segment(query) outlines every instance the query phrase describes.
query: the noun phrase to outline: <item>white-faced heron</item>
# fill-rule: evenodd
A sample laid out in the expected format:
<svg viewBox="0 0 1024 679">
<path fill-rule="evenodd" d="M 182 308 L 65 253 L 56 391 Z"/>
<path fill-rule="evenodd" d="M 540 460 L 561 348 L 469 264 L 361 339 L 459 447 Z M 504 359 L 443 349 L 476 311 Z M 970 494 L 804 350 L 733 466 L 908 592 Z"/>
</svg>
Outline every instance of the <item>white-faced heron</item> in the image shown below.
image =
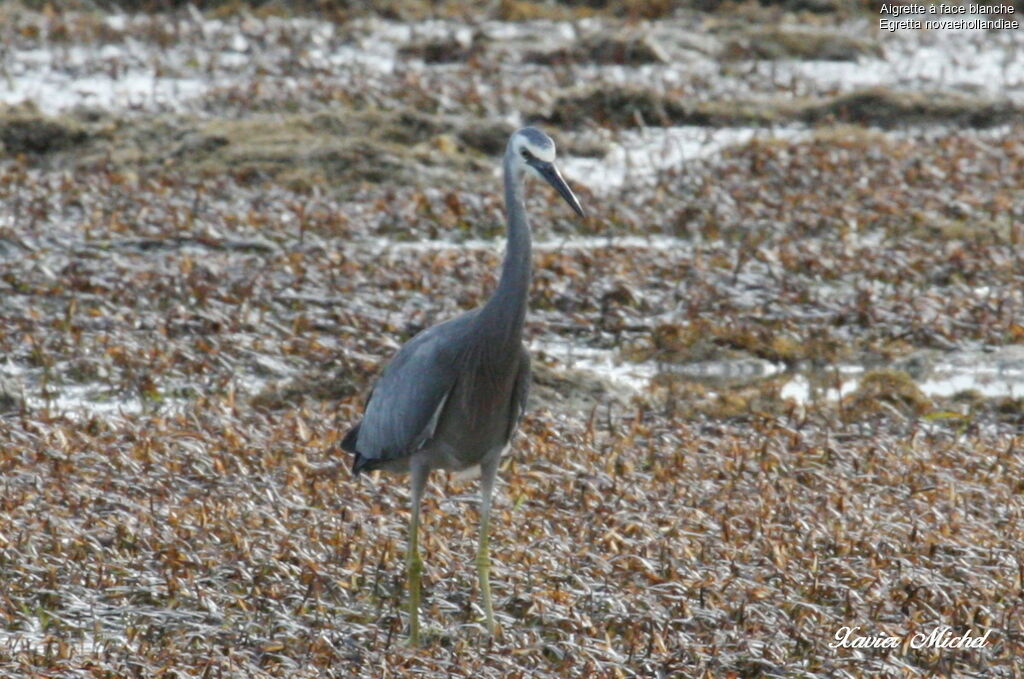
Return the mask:
<svg viewBox="0 0 1024 679">
<path fill-rule="evenodd" d="M 581 217 L 584 211 L 554 165 L 555 144 L 539 129 L 528 127 L 518 130 L 509 138 L 503 164 L 507 227 L 507 246 L 500 282 L 486 305 L 420 332 L 400 349 L 378 379 L 367 402 L 363 419 L 345 435 L 341 448 L 354 454 L 353 472 L 381 470 L 411 474 L 411 510 L 407 564 L 409 596 L 410 642 L 418 645 L 421 562 L 418 545 L 420 505 L 427 478 L 433 469 L 462 471 L 480 467 L 482 496 L 477 567 L 487 629 L 493 635 L 494 621 L 489 582 L 489 545 L 488 528 L 492 493 L 501 454 L 507 446 L 524 411 L 530 378 L 529 356 L 522 342 L 531 273 L 531 236 L 522 195 L 523 176 L 528 172 L 550 183 Z"/>
</svg>

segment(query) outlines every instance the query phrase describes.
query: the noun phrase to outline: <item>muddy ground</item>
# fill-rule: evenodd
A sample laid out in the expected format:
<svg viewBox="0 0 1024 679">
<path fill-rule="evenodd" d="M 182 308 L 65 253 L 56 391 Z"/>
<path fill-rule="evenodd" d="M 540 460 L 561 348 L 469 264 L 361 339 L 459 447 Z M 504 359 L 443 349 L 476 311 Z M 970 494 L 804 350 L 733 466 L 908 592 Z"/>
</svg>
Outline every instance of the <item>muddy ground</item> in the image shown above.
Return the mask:
<svg viewBox="0 0 1024 679">
<path fill-rule="evenodd" d="M 216 3 L 136 16 L 15 4 L 0 8 L 0 413 L 0 672 L 10 676 L 925 677 L 1020 677 L 1024 671 L 1024 453 L 1024 320 L 1024 145 L 1021 35 L 881 35 L 858 4 L 702 5 L 503 2 L 482 16 L 454 2 L 442 8 L 399 2 L 379 16 L 328 3 L 322 9 Z M 504 226 L 497 161 L 509 132 L 525 122 L 541 125 L 558 141 L 561 166 L 589 212 L 583 221 L 540 185 L 528 194 L 536 248 L 527 334 L 536 371 L 529 411 L 501 473 L 492 537 L 498 638 L 483 635 L 475 581 L 476 485 L 437 476 L 425 499 L 425 649 L 405 646 L 402 584 L 408 493 L 400 478 L 351 478 L 338 444 L 390 354 L 422 328 L 483 303 L 497 278 Z M 990 637 L 982 649 L 913 648 L 911 639 L 943 627 Z M 830 647 L 842 626 L 901 639 L 900 648 L 868 650 Z"/>
</svg>

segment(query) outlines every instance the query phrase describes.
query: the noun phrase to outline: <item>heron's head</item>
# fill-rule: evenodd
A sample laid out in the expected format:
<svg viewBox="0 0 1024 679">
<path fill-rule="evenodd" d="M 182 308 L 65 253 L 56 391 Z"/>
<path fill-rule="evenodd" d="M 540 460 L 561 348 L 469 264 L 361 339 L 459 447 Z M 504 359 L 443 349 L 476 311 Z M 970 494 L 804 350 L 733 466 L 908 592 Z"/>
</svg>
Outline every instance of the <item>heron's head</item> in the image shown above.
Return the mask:
<svg viewBox="0 0 1024 679">
<path fill-rule="evenodd" d="M 519 172 L 527 172 L 551 184 L 567 202 L 580 216 L 585 216 L 578 200 L 563 178 L 554 164 L 555 156 L 555 144 L 548 135 L 534 127 L 525 127 L 515 132 L 510 138 L 507 153 L 510 154 Z"/>
</svg>

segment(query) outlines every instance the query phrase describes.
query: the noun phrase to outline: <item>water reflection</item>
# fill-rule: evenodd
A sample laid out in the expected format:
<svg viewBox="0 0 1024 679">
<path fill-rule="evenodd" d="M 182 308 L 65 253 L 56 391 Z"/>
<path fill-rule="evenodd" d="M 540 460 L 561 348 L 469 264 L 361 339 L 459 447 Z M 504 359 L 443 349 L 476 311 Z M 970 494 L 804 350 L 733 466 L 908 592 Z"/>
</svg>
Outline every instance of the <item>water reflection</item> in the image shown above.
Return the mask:
<svg viewBox="0 0 1024 679">
<path fill-rule="evenodd" d="M 856 391 L 864 374 L 876 368 L 883 368 L 906 372 L 927 397 L 948 398 L 963 393 L 972 393 L 987 398 L 1016 398 L 1024 395 L 1024 345 L 1012 345 L 989 350 L 945 352 L 933 351 L 917 352 L 886 366 L 872 366 L 850 363 L 824 368 L 788 369 L 781 364 L 755 358 L 742 358 L 688 363 L 634 362 L 621 360 L 616 351 L 575 346 L 562 342 L 535 342 L 532 348 L 558 361 L 568 368 L 592 372 L 615 385 L 639 394 L 649 391 L 654 381 L 677 380 L 699 384 L 710 389 L 724 390 L 753 385 L 769 379 L 785 379 L 779 390 L 780 398 L 800 404 L 834 402 Z"/>
</svg>

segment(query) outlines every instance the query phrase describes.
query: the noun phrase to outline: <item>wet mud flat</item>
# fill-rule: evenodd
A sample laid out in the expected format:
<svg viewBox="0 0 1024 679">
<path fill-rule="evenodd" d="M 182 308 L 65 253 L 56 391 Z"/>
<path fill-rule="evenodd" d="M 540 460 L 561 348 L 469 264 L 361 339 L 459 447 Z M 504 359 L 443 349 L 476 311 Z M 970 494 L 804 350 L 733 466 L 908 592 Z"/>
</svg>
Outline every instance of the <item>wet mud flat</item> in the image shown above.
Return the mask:
<svg viewBox="0 0 1024 679">
<path fill-rule="evenodd" d="M 334 17 L 215 7 L 138 16 L 4 6 L 0 134 L 0 579 L 0 670 L 12 675 L 374 676 L 418 671 L 459 676 L 1015 676 L 1021 652 L 1022 458 L 1024 138 L 1019 34 L 875 34 L 874 18 L 846 8 L 631 14 L 627 6 L 593 9 L 503 2 L 499 14 L 468 20 L 399 15 Z M 502 474 L 492 536 L 498 639 L 483 636 L 474 583 L 475 485 L 437 477 L 425 501 L 427 649 L 403 646 L 402 592 L 407 492 L 401 481 L 350 478 L 337 446 L 384 361 L 418 330 L 483 302 L 496 281 L 504 230 L 497 160 L 509 132 L 522 123 L 542 124 L 559 143 L 560 163 L 592 216 L 580 222 L 544 191 L 531 192 L 536 267 L 527 332 L 536 370 L 530 411 Z M 991 634 L 983 649 L 911 648 L 870 652 L 828 646 L 843 625 L 906 639 L 942 626 Z"/>
</svg>

